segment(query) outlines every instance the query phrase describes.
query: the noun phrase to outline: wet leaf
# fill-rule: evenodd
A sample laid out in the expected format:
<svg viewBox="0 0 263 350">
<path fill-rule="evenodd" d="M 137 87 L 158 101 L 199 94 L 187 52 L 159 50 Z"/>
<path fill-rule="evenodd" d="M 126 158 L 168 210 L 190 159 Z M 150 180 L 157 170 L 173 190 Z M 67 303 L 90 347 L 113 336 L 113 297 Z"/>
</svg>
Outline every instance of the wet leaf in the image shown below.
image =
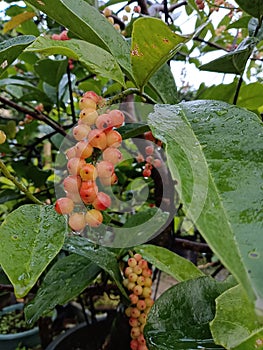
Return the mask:
<svg viewBox="0 0 263 350">
<path fill-rule="evenodd" d="M 157 246 L 151 245 L 142 245 L 134 248 L 136 252 L 141 254 L 145 259 L 156 267 L 160 270 L 165 272 L 173 277 L 178 281 L 182 281 L 199 277 L 204 275 L 195 265 L 188 260 L 180 256 L 165 248 Z"/>
<path fill-rule="evenodd" d="M 33 44 L 28 47 L 26 51 L 33 52 L 39 52 L 48 55 L 60 54 L 79 61 L 83 64 L 92 72 L 117 81 L 124 85 L 124 81 L 123 74 L 118 64 L 113 56 L 109 53 L 103 49 L 87 42 L 81 40 L 75 39 L 68 40 L 64 41 L 58 40 L 53 40 L 48 38 L 42 37 L 38 37 Z"/>
<path fill-rule="evenodd" d="M 25 313 L 27 320 L 33 323 L 38 320 L 39 317 L 53 310 L 56 306 L 65 304 L 80 294 L 88 285 L 92 283 L 101 270 L 98 266 L 86 258 L 76 254 L 72 254 L 65 257 L 60 257 L 58 260 L 47 273 L 33 300 L 25 307 Z"/>
<path fill-rule="evenodd" d="M 228 290 L 216 299 L 216 314 L 214 319 L 211 323 L 211 329 L 213 337 L 217 344 L 220 344 L 227 349 L 240 350 L 254 350 L 262 347 L 263 343 L 263 330 L 262 323 L 260 323 L 254 312 L 254 305 L 247 297 L 240 285 Z"/>
<path fill-rule="evenodd" d="M 45 206 L 29 204 L 20 207 L 9 214 L 0 227 L 0 263 L 4 271 L 12 283 L 17 297 L 22 297 L 26 295 L 34 285 L 41 274 L 57 254 L 63 245 L 66 228 L 66 223 L 63 216 L 56 214 L 53 206 Z"/>
<path fill-rule="evenodd" d="M 194 101 L 173 106 L 157 105 L 155 111 L 149 118 L 150 125 L 156 137 L 165 142 L 169 166 L 173 176 L 178 182 L 176 189 L 179 193 L 186 215 L 196 226 L 211 248 L 235 277 L 243 286 L 251 300 L 258 298 L 257 304 L 260 309 L 263 296 L 263 282 L 262 278 L 263 260 L 263 248 L 262 243 L 263 219 L 262 203 L 263 199 L 262 172 L 263 162 L 262 123 L 256 115 L 243 109 L 217 101 Z"/>
</svg>

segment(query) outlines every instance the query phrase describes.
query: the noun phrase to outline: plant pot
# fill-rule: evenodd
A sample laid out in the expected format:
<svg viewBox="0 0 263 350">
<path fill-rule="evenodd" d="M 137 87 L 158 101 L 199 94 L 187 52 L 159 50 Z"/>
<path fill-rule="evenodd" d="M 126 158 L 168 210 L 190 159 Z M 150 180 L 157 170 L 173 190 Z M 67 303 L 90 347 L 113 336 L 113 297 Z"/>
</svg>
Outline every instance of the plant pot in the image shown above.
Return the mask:
<svg viewBox="0 0 263 350">
<path fill-rule="evenodd" d="M 19 343 L 20 344 L 29 347 L 33 347 L 39 344 L 40 344 L 39 330 L 38 327 L 35 327 L 31 329 L 26 331 L 20 332 L 13 334 L 0 334 L 0 349 L 3 350 L 15 350 Z M 19 303 L 3 308 L 0 313 L 0 317 L 5 314 L 9 313 L 16 310 L 22 310 L 24 306 L 24 304 L 23 303 Z"/>
</svg>

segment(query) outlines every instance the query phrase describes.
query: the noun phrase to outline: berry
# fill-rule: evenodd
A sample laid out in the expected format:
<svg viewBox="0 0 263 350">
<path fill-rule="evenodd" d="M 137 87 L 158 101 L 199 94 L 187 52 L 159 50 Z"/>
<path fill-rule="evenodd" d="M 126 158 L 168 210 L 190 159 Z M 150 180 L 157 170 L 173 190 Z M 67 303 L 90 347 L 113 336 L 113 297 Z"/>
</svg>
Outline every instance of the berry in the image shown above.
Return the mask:
<svg viewBox="0 0 263 350">
<path fill-rule="evenodd" d="M 132 268 L 136 266 L 137 264 L 137 262 L 135 258 L 129 258 L 128 261 L 128 266 L 132 267 Z"/>
<path fill-rule="evenodd" d="M 146 309 L 146 304 L 144 300 L 139 300 L 136 305 L 139 310 L 142 311 Z"/>
<path fill-rule="evenodd" d="M 102 161 L 98 163 L 97 163 L 96 167 L 99 179 L 100 178 L 107 178 L 111 177 L 114 171 L 114 166 L 112 162 L 106 161 Z"/>
<path fill-rule="evenodd" d="M 107 140 L 106 135 L 102 130 L 94 129 L 90 131 L 88 135 L 88 140 L 92 147 L 98 148 L 102 150 L 104 150 L 107 146 Z"/>
<path fill-rule="evenodd" d="M 146 155 L 151 156 L 154 152 L 154 147 L 152 146 L 147 146 L 145 149 L 145 151 Z"/>
<path fill-rule="evenodd" d="M 101 212 L 95 209 L 88 210 L 85 216 L 85 220 L 87 225 L 91 227 L 96 227 L 100 226 L 103 220 L 103 216 L 102 216 Z"/>
<path fill-rule="evenodd" d="M 134 339 L 139 337 L 137 336 L 139 336 L 141 332 L 140 333 L 140 328 L 138 327 L 132 327 L 131 332 L 130 331 L 131 337 Z"/>
<path fill-rule="evenodd" d="M 88 91 L 83 94 L 83 98 L 88 98 L 92 100 L 97 104 L 100 102 L 101 98 L 101 97 L 97 95 L 94 91 Z"/>
<path fill-rule="evenodd" d="M 154 159 L 153 164 L 154 167 L 156 168 L 160 168 L 162 165 L 162 163 L 160 159 Z"/>
<path fill-rule="evenodd" d="M 82 140 L 77 143 L 75 147 L 75 156 L 81 158 L 85 159 L 90 157 L 92 155 L 93 151 L 93 147 L 86 141 Z"/>
<path fill-rule="evenodd" d="M 80 171 L 80 170 L 86 163 L 84 159 L 76 158 L 78 157 L 74 157 L 70 159 L 69 159 L 67 164 L 67 168 L 71 176 L 72 175 L 79 175 Z"/>
<path fill-rule="evenodd" d="M 139 297 L 136 295 L 132 293 L 132 295 L 131 293 L 129 297 L 131 301 L 131 304 L 135 305 L 139 301 Z"/>
<path fill-rule="evenodd" d="M 90 181 L 88 180 L 94 181 L 96 179 L 97 175 L 97 171 L 95 166 L 91 164 L 87 163 L 80 169 L 80 176 L 83 181 Z"/>
<path fill-rule="evenodd" d="M 138 285 L 136 285 L 133 289 L 133 293 L 138 296 L 142 294 L 143 293 L 143 289 L 142 286 Z"/>
<path fill-rule="evenodd" d="M 90 204 L 96 199 L 98 192 L 98 188 L 95 183 L 96 182 L 90 181 L 86 181 L 88 182 L 83 182 L 81 186 L 80 191 L 79 193 L 82 200 L 85 204 Z M 93 185 L 88 184 L 91 182 Z"/>
<path fill-rule="evenodd" d="M 128 278 L 130 282 L 136 282 L 138 277 L 139 276 L 135 273 L 130 273 L 132 274 L 129 274 Z"/>
<path fill-rule="evenodd" d="M 69 214 L 73 211 L 74 207 L 74 203 L 71 199 L 66 197 L 62 197 L 57 200 L 55 204 L 55 209 L 58 214 Z"/>
<path fill-rule="evenodd" d="M 142 258 L 141 254 L 136 253 L 135 255 L 134 253 L 134 257 L 137 262 L 139 262 Z"/>
<path fill-rule="evenodd" d="M 82 213 L 73 213 L 73 214 L 69 216 L 69 225 L 73 231 L 79 232 L 79 231 L 83 230 L 86 225 L 85 218 L 84 214 Z"/>
<path fill-rule="evenodd" d="M 91 130 L 89 126 L 84 124 L 82 125 L 78 125 L 73 128 L 73 137 L 78 141 L 84 140 L 88 135 Z"/>
<path fill-rule="evenodd" d="M 4 131 L 0 130 L 0 144 L 3 144 L 6 140 L 6 133 L 5 135 Z"/>
<path fill-rule="evenodd" d="M 104 16 L 107 17 L 111 16 L 112 12 L 109 8 L 106 7 L 103 11 Z"/>
<path fill-rule="evenodd" d="M 145 132 L 144 135 L 145 140 L 151 141 L 155 142 L 156 139 L 154 137 L 151 131 L 147 131 L 149 132 Z"/>
<path fill-rule="evenodd" d="M 69 148 L 66 152 L 66 155 L 67 159 L 72 159 L 70 158 L 76 157 L 76 151 L 75 147 L 73 147 Z"/>
<path fill-rule="evenodd" d="M 139 345 L 138 341 L 136 339 L 132 339 L 130 343 L 130 346 L 131 350 L 137 350 Z"/>
<path fill-rule="evenodd" d="M 144 169 L 142 175 L 143 173 L 143 177 L 150 177 L 151 175 L 151 170 L 149 169 Z"/>
<path fill-rule="evenodd" d="M 122 137 L 119 132 L 118 132 L 115 130 L 110 130 L 106 132 L 106 139 L 107 145 L 108 147 L 112 147 L 116 148 L 120 147 L 122 141 Z"/>
<path fill-rule="evenodd" d="M 127 13 L 130 13 L 131 11 L 131 7 L 127 5 L 126 5 L 124 9 Z"/>
<path fill-rule="evenodd" d="M 152 292 L 150 287 L 144 287 L 142 291 L 142 294 L 144 298 L 149 298 L 151 296 Z"/>
<path fill-rule="evenodd" d="M 132 308 L 131 309 L 130 316 L 134 318 L 138 318 L 140 315 L 140 310 L 139 312 L 138 308 L 134 307 Z"/>
<path fill-rule="evenodd" d="M 129 323 L 131 327 L 138 327 L 140 325 L 138 319 L 136 318 L 132 318 L 132 316 L 129 320 Z"/>
<path fill-rule="evenodd" d="M 97 106 L 96 102 L 92 99 L 87 97 L 82 97 L 79 102 L 79 107 L 81 110 L 85 108 L 90 108 L 88 109 L 96 110 Z"/>
<path fill-rule="evenodd" d="M 117 148 L 111 147 L 107 147 L 103 152 L 102 157 L 103 155 L 103 160 L 111 162 L 111 163 L 115 164 L 119 163 L 122 159 L 122 154 Z"/>
<path fill-rule="evenodd" d="M 73 192 L 78 193 L 81 185 L 81 180 L 80 176 L 74 175 L 69 175 L 69 176 L 65 178 L 63 182 L 64 190 L 67 192 Z"/>
<path fill-rule="evenodd" d="M 80 118 L 79 121 L 81 124 L 85 124 L 90 126 L 95 124 L 98 117 L 98 115 L 97 111 L 92 109 L 93 108 L 85 108 L 81 110 L 79 117 Z"/>
<path fill-rule="evenodd" d="M 103 192 L 99 192 L 97 195 L 97 196 L 93 202 L 92 203 L 93 207 L 98 210 L 102 211 L 110 207 L 111 203 L 111 199 L 107 194 Z"/>
<path fill-rule="evenodd" d="M 109 186 L 117 183 L 118 182 L 118 178 L 116 174 L 114 173 L 109 177 L 100 177 L 100 181 L 103 186 Z"/>
</svg>

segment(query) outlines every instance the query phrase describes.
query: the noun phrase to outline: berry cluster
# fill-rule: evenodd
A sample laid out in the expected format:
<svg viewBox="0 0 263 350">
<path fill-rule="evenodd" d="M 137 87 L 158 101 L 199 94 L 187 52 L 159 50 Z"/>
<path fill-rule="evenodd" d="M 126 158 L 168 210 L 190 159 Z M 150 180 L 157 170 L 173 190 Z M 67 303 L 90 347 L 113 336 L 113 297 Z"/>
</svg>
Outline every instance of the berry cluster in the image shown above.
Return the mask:
<svg viewBox="0 0 263 350">
<path fill-rule="evenodd" d="M 134 254 L 134 256 L 128 259 L 128 262 L 124 272 L 125 279 L 123 280 L 123 284 L 128 290 L 130 294 L 129 297 L 132 304 L 124 311 L 129 319 L 129 323 L 131 327 L 130 335 L 132 339 L 130 343 L 130 348 L 133 350 L 148 350 L 143 333 L 144 327 L 146 323 L 147 316 L 154 302 L 151 297 L 152 291 L 152 270 L 148 266 L 147 261 L 139 254 Z"/>
<path fill-rule="evenodd" d="M 76 141 L 75 145 L 66 151 L 68 176 L 63 180 L 64 189 L 66 193 L 66 197 L 59 198 L 56 202 L 55 209 L 59 214 L 69 214 L 69 225 L 73 231 L 81 231 L 87 225 L 91 227 L 97 227 L 103 222 L 103 216 L 101 212 L 111 206 L 111 199 L 109 195 L 98 189 L 105 186 L 110 186 L 118 181 L 115 171 L 115 165 L 119 163 L 122 159 L 122 154 L 119 149 L 123 138 L 115 128 L 120 127 L 124 122 L 124 114 L 119 110 L 115 109 L 99 115 L 97 109 L 105 102 L 102 98 L 92 91 L 87 91 L 79 101 L 80 112 L 78 125 L 73 128 L 73 136 Z M 87 211 L 79 211 L 83 206 L 83 202 Z"/>
<path fill-rule="evenodd" d="M 64 41 L 66 40 L 70 40 L 70 38 L 68 36 L 68 32 L 67 30 L 63 30 L 60 34 L 53 34 L 51 37 L 51 39 L 56 40 L 60 40 Z M 74 67 L 73 61 L 72 59 L 68 59 L 69 70 L 70 69 L 71 71 Z"/>
<path fill-rule="evenodd" d="M 143 173 L 142 173 L 144 177 L 150 177 L 151 175 L 152 167 L 159 168 L 162 166 L 162 163 L 160 159 L 156 158 L 154 158 L 154 154 L 155 150 L 154 151 L 154 146 L 150 145 L 145 147 L 145 153 L 146 157 L 144 158 L 145 157 L 141 154 L 138 154 L 137 158 L 136 158 L 138 163 L 143 162 L 145 162 Z"/>
<path fill-rule="evenodd" d="M 116 30 L 120 32 L 121 30 L 120 25 L 117 23 L 115 23 L 114 17 L 113 17 L 111 9 L 110 10 L 107 6 L 103 11 L 103 14 L 107 19 L 113 26 Z"/>
</svg>

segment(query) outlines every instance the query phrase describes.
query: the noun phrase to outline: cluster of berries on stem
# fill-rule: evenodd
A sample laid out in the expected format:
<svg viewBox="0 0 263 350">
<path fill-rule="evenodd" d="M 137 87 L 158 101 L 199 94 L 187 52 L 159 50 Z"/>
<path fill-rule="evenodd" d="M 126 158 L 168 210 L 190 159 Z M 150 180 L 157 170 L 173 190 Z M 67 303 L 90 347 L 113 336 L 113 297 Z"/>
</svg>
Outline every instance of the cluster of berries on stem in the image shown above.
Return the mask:
<svg viewBox="0 0 263 350">
<path fill-rule="evenodd" d="M 131 304 L 125 311 L 126 314 L 129 319 L 129 324 L 131 328 L 130 334 L 131 338 L 130 345 L 131 350 L 148 350 L 143 332 L 145 324 L 146 324 L 147 316 L 154 302 L 151 296 L 152 294 L 152 270 L 149 268 L 148 263 L 140 254 L 135 254 L 128 259 L 127 265 L 124 270 L 124 276 L 123 285 L 128 291 Z"/>
<path fill-rule="evenodd" d="M 115 129 L 121 126 L 124 122 L 124 115 L 119 109 L 111 110 L 99 115 L 97 108 L 103 105 L 104 101 L 102 98 L 92 91 L 88 91 L 82 97 L 79 102 L 80 111 L 78 123 L 73 129 L 73 134 L 76 144 L 66 151 L 68 176 L 63 180 L 63 184 L 66 196 L 58 199 L 55 204 L 55 210 L 60 214 L 69 214 L 69 225 L 73 231 L 82 231 L 86 225 L 93 227 L 98 227 L 103 221 L 102 212 L 111 206 L 111 200 L 110 196 L 100 189 L 115 184 L 118 180 L 115 170 L 115 166 L 122 160 L 122 154 L 119 148 L 122 142 L 122 138 L 119 132 Z M 85 213 L 81 209 L 85 204 Z"/>
</svg>

